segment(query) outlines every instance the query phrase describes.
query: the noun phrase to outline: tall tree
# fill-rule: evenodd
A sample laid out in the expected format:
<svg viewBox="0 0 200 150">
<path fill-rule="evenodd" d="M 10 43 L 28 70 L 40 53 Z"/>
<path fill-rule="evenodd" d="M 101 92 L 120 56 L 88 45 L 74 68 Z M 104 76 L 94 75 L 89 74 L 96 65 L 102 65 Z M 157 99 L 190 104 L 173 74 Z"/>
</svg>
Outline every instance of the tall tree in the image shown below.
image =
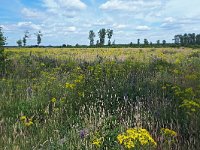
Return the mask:
<svg viewBox="0 0 200 150">
<path fill-rule="evenodd" d="M 89 38 L 88 38 L 90 41 L 90 46 L 93 46 L 94 44 L 94 42 L 95 34 L 93 30 L 90 30 L 89 33 Z"/>
<path fill-rule="evenodd" d="M 163 40 L 162 43 L 164 45 L 166 45 L 166 40 Z"/>
<path fill-rule="evenodd" d="M 137 44 L 140 45 L 140 39 L 137 39 Z"/>
<path fill-rule="evenodd" d="M 36 32 L 35 34 L 37 38 L 37 45 L 39 46 L 41 43 L 43 34 L 42 34 L 40 30 L 37 34 Z"/>
<path fill-rule="evenodd" d="M 196 37 L 195 33 L 192 33 L 191 37 L 192 39 L 192 44 L 195 44 L 196 42 Z"/>
<path fill-rule="evenodd" d="M 29 32 L 30 31 L 25 31 L 23 39 L 23 45 L 26 46 L 27 41 L 28 40 L 26 39 L 30 37 Z"/>
<path fill-rule="evenodd" d="M 100 43 L 99 43 L 102 47 L 105 43 L 106 30 L 103 28 L 104 29 L 100 29 L 98 33 L 100 41 Z"/>
<path fill-rule="evenodd" d="M 106 34 L 107 32 L 107 36 L 109 40 L 108 39 L 108 44 L 110 47 L 111 43 L 111 39 L 113 35 L 113 30 L 109 29 L 107 29 Z"/>
<path fill-rule="evenodd" d="M 6 62 L 5 64 L 6 56 L 4 50 L 4 46 L 6 43 L 6 39 L 3 34 L 2 29 L 2 27 L 0 27 L 0 77 L 4 75 L 5 71 L 5 66 Z"/>
<path fill-rule="evenodd" d="M 157 45 L 160 45 L 160 40 L 157 40 Z"/>
<path fill-rule="evenodd" d="M 175 35 L 173 40 L 174 40 L 175 45 L 176 44 L 180 44 L 180 39 L 179 35 Z"/>
<path fill-rule="evenodd" d="M 16 42 L 20 48 L 21 46 L 22 48 L 22 40 L 20 39 Z"/>
<path fill-rule="evenodd" d="M 199 45 L 200 45 L 200 34 L 197 34 L 196 37 L 196 44 Z"/>
<path fill-rule="evenodd" d="M 186 32 L 183 36 L 183 45 L 187 46 L 189 42 L 189 37 L 187 33 Z"/>
<path fill-rule="evenodd" d="M 147 39 L 144 39 L 144 45 L 148 45 L 149 43 Z"/>
</svg>

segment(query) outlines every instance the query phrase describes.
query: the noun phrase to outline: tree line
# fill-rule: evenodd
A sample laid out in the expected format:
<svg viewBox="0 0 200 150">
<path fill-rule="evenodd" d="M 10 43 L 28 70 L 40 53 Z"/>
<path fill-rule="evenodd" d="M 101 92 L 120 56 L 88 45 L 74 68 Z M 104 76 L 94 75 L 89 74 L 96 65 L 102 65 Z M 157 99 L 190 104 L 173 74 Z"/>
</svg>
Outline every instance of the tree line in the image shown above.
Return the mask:
<svg viewBox="0 0 200 150">
<path fill-rule="evenodd" d="M 114 33 L 115 32 L 111 29 L 108 29 L 102 28 L 95 34 L 96 33 L 92 30 L 89 31 L 89 37 L 88 35 L 89 42 L 89 46 L 85 45 L 81 45 L 77 44 L 75 46 L 63 44 L 62 46 L 57 46 L 60 47 L 115 47 L 136 47 L 134 48 L 141 47 L 178 47 L 182 46 L 191 47 L 200 47 L 200 34 L 191 33 L 179 34 L 174 36 L 173 43 L 167 43 L 167 41 L 165 40 L 158 40 L 154 43 L 147 39 L 144 39 L 142 43 L 141 40 L 142 39 L 137 39 L 137 42 L 135 43 L 132 42 L 128 44 L 116 44 L 114 39 L 112 43 L 111 40 Z M 27 41 L 31 36 L 30 32 L 25 30 L 23 38 L 18 40 L 16 42 L 19 47 L 26 46 L 27 46 Z M 39 47 L 42 41 L 42 37 L 43 35 L 41 31 L 39 31 L 36 33 L 33 34 L 36 36 L 36 45 L 34 46 L 28 46 L 31 47 Z M 95 37 L 98 36 L 98 38 L 95 44 Z M 1 29 L 1 35 L 3 38 L 2 27 Z M 106 43 L 106 39 L 107 37 L 108 41 Z M 51 47 L 55 47 L 53 46 L 48 46 Z M 0 40 L 3 41 L 1 38 Z"/>
<path fill-rule="evenodd" d="M 176 35 L 174 36 L 174 40 L 173 38 L 175 44 L 178 45 L 184 46 L 195 45 L 200 45 L 200 34 L 190 33 L 189 34 L 185 33 L 186 34 L 181 35 L 183 34 Z"/>
<path fill-rule="evenodd" d="M 17 42 L 16 42 L 19 47 L 21 47 L 23 46 L 21 45 L 26 46 L 27 42 L 27 39 L 31 37 L 31 33 L 30 35 L 29 31 L 25 31 L 24 35 L 22 39 L 17 40 Z M 37 45 L 38 47 L 41 43 L 43 34 L 42 35 L 41 31 L 37 31 L 39 32 L 33 34 L 36 36 L 37 40 Z"/>
<path fill-rule="evenodd" d="M 107 35 L 108 41 L 108 46 L 112 45 L 111 44 L 111 39 L 113 35 L 113 30 L 111 29 L 107 29 L 107 30 L 103 28 L 104 29 L 100 29 L 98 33 L 99 38 L 100 39 L 96 41 L 96 45 L 99 46 L 103 46 L 105 43 L 105 39 Z M 94 31 L 92 30 L 89 31 L 89 35 L 88 39 L 90 40 L 90 46 L 94 46 L 95 45 L 94 43 L 94 39 L 96 36 Z"/>
</svg>

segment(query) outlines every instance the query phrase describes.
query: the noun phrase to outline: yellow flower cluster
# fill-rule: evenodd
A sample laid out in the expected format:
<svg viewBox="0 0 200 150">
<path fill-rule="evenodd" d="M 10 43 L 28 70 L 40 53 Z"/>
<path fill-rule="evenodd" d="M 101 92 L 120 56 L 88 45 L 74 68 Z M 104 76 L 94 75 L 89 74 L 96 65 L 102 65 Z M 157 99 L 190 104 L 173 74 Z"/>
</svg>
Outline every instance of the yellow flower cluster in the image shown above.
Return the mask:
<svg viewBox="0 0 200 150">
<path fill-rule="evenodd" d="M 32 124 L 33 126 L 32 118 L 28 118 L 25 116 L 21 116 L 20 119 L 21 122 L 27 127 L 31 126 Z"/>
<path fill-rule="evenodd" d="M 84 76 L 83 75 L 79 75 L 76 80 L 73 81 L 76 83 L 81 83 L 84 78 Z"/>
<path fill-rule="evenodd" d="M 161 128 L 161 133 L 166 136 L 169 137 L 176 137 L 177 135 L 178 134 L 174 131 L 167 128 Z"/>
<path fill-rule="evenodd" d="M 53 103 L 57 102 L 56 101 L 56 98 L 52 98 L 51 101 Z"/>
<path fill-rule="evenodd" d="M 69 89 L 73 89 L 77 86 L 75 84 L 67 83 L 66 84 L 66 88 Z"/>
<path fill-rule="evenodd" d="M 101 143 L 101 139 L 99 138 L 100 139 L 97 138 L 93 140 L 92 144 L 96 146 L 96 147 L 100 147 Z"/>
<path fill-rule="evenodd" d="M 139 147 L 152 146 L 154 147 L 158 145 L 157 144 L 146 129 L 138 128 L 129 128 L 131 129 L 127 129 L 127 131 L 125 133 L 121 134 L 118 135 L 117 138 L 120 144 L 124 146 L 126 148 L 130 149 L 135 148 L 139 146 Z"/>
<path fill-rule="evenodd" d="M 66 88 L 69 89 L 74 89 L 77 85 L 77 84 L 82 82 L 84 78 L 84 75 L 79 75 L 74 81 L 74 83 L 68 83 L 67 81 L 66 86 Z"/>
</svg>

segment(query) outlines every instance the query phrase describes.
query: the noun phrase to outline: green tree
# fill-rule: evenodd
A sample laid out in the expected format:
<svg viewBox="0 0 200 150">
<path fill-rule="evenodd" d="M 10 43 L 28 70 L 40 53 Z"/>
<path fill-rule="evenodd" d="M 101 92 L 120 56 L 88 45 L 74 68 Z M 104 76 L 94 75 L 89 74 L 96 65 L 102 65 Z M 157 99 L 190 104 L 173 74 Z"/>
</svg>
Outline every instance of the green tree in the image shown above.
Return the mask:
<svg viewBox="0 0 200 150">
<path fill-rule="evenodd" d="M 100 29 L 98 33 L 100 41 L 100 44 L 99 42 L 100 46 L 102 46 L 106 43 L 105 42 L 106 31 L 103 27 L 103 29 Z"/>
<path fill-rule="evenodd" d="M 22 40 L 20 39 L 16 42 L 20 48 L 21 46 L 22 48 Z"/>
<path fill-rule="evenodd" d="M 137 44 L 140 45 L 140 39 L 137 39 Z"/>
<path fill-rule="evenodd" d="M 157 45 L 160 45 L 160 40 L 157 40 Z"/>
<path fill-rule="evenodd" d="M 196 37 L 196 44 L 200 45 L 200 34 L 197 34 Z"/>
<path fill-rule="evenodd" d="M 148 45 L 149 43 L 147 39 L 144 39 L 144 45 Z"/>
<path fill-rule="evenodd" d="M 90 30 L 89 33 L 89 37 L 88 38 L 90 41 L 90 46 L 93 46 L 94 44 L 94 42 L 95 34 L 93 30 Z"/>
<path fill-rule="evenodd" d="M 36 32 L 35 34 L 37 38 L 37 44 L 39 47 L 40 43 L 41 45 L 42 37 L 43 36 L 40 30 L 37 34 Z"/>
<path fill-rule="evenodd" d="M 4 50 L 4 46 L 6 43 L 6 39 L 3 34 L 2 29 L 2 27 L 0 27 L 0 76 L 3 76 L 5 73 L 5 69 L 6 61 L 5 63 L 6 59 L 6 56 Z"/>
<path fill-rule="evenodd" d="M 25 31 L 23 39 L 23 46 L 26 46 L 27 41 L 28 40 L 26 39 L 30 37 L 29 32 L 30 31 Z"/>
<path fill-rule="evenodd" d="M 180 44 L 180 36 L 179 35 L 175 35 L 174 38 L 175 39 L 173 39 L 175 44 Z"/>
<path fill-rule="evenodd" d="M 106 34 L 107 32 L 107 36 L 109 40 L 108 39 L 108 44 L 110 47 L 111 43 L 111 39 L 113 35 L 113 30 L 109 29 L 107 29 Z"/>
<path fill-rule="evenodd" d="M 189 44 L 189 37 L 187 33 L 186 32 L 183 36 L 183 45 L 186 46 Z"/>
<path fill-rule="evenodd" d="M 162 43 L 164 45 L 166 45 L 166 40 L 163 40 Z"/>
<path fill-rule="evenodd" d="M 195 44 L 196 42 L 196 37 L 195 33 L 192 33 L 191 37 L 192 39 L 192 44 Z"/>
</svg>

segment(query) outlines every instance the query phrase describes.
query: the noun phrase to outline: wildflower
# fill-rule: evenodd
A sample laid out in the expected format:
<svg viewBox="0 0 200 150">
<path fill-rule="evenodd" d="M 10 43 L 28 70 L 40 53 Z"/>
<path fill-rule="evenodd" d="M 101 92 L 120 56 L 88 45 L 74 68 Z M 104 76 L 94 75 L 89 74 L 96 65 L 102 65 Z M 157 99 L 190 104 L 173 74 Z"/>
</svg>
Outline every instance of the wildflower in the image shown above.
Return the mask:
<svg viewBox="0 0 200 150">
<path fill-rule="evenodd" d="M 84 76 L 83 75 L 79 75 L 76 80 L 73 81 L 76 83 L 81 83 L 84 78 Z"/>
<path fill-rule="evenodd" d="M 117 140 L 118 140 L 120 144 L 122 144 L 124 139 L 125 139 L 124 136 L 125 135 L 120 134 L 117 136 Z"/>
<path fill-rule="evenodd" d="M 167 128 L 161 128 L 161 133 L 166 136 L 171 137 L 176 137 L 177 135 L 178 134 L 174 131 Z"/>
<path fill-rule="evenodd" d="M 28 127 L 34 124 L 33 123 L 30 119 L 29 121 L 24 123 L 25 126 Z"/>
<path fill-rule="evenodd" d="M 138 128 L 129 128 L 131 129 L 127 129 L 127 131 L 125 133 L 121 134 L 118 135 L 117 138 L 119 142 L 119 144 L 123 145 L 126 148 L 130 149 L 136 147 L 136 145 L 141 147 L 144 146 L 153 146 L 153 147 L 157 146 L 157 144 L 146 129 Z"/>
<path fill-rule="evenodd" d="M 32 118 L 30 118 L 30 119 L 25 116 L 21 116 L 20 119 L 21 122 L 27 127 L 31 126 L 32 124 L 33 126 Z"/>
<path fill-rule="evenodd" d="M 126 148 L 130 149 L 135 147 L 135 145 L 133 141 L 131 140 L 129 140 L 124 143 L 124 144 Z"/>
<path fill-rule="evenodd" d="M 97 147 L 100 147 L 101 143 L 101 140 L 99 139 L 94 139 L 92 143 L 94 145 Z"/>
<path fill-rule="evenodd" d="M 88 134 L 88 130 L 86 129 L 82 129 L 84 130 L 81 130 L 79 134 L 81 139 L 85 138 Z"/>
<path fill-rule="evenodd" d="M 66 88 L 71 89 L 73 89 L 77 86 L 74 84 L 66 83 Z"/>
<path fill-rule="evenodd" d="M 26 116 L 21 116 L 20 119 L 20 121 L 25 121 L 26 120 Z"/>
<path fill-rule="evenodd" d="M 57 102 L 56 101 L 56 98 L 52 98 L 51 101 L 53 103 Z"/>
</svg>

